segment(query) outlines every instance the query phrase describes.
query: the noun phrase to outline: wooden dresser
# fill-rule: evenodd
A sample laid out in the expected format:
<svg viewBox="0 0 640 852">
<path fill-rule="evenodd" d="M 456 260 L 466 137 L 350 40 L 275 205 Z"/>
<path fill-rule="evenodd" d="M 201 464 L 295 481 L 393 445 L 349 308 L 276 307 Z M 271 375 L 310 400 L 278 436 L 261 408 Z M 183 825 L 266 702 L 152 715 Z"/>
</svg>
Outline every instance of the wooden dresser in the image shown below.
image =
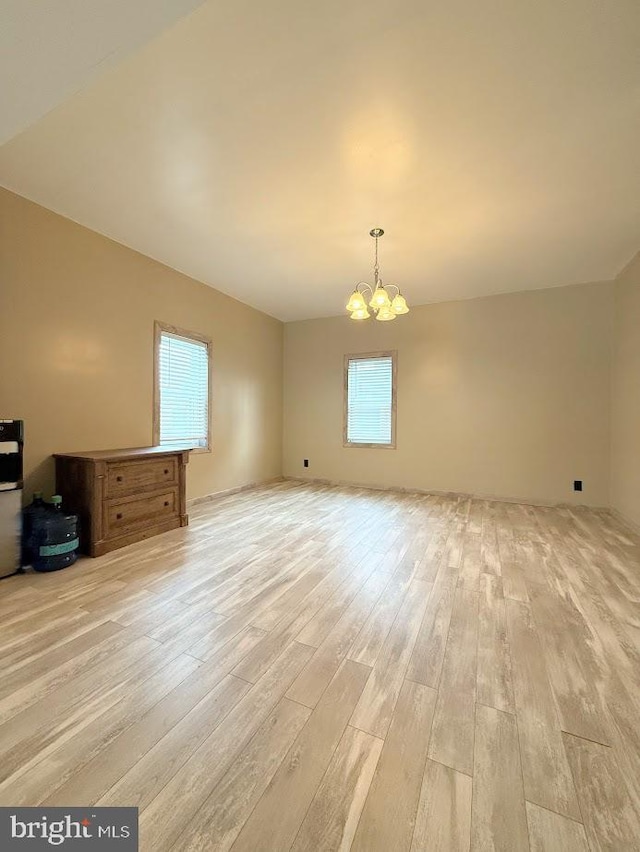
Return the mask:
<svg viewBox="0 0 640 852">
<path fill-rule="evenodd" d="M 121 547 L 188 524 L 186 509 L 186 468 L 189 458 L 189 450 L 170 450 L 165 447 L 144 448 L 64 454 L 56 454 L 56 492 L 62 496 L 64 508 L 78 514 L 80 522 L 80 539 L 82 551 L 92 556 L 98 556 Z"/>
</svg>

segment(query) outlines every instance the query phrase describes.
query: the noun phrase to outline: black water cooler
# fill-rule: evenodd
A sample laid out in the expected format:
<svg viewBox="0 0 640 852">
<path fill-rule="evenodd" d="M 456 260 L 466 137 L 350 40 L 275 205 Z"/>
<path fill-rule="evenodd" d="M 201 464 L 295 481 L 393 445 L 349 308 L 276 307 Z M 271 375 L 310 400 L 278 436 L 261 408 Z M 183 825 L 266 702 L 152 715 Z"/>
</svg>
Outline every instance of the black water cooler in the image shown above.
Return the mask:
<svg viewBox="0 0 640 852">
<path fill-rule="evenodd" d="M 21 556 L 21 549 L 23 469 L 23 420 L 0 420 L 0 578 L 13 574 L 20 568 Z"/>
</svg>

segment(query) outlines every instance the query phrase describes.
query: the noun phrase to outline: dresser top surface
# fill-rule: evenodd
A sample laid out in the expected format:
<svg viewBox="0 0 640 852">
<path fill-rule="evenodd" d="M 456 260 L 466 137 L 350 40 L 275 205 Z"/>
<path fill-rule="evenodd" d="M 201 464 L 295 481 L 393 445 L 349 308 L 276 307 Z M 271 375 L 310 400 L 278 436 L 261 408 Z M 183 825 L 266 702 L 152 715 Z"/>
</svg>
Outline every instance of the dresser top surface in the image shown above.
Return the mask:
<svg viewBox="0 0 640 852">
<path fill-rule="evenodd" d="M 189 451 L 190 447 L 182 447 L 172 448 L 165 446 L 153 446 L 149 447 L 144 447 L 123 449 L 90 451 L 73 453 L 60 453 L 54 454 L 54 458 L 59 458 L 91 460 L 101 461 L 134 459 L 164 455 L 172 455 L 181 454 Z"/>
</svg>

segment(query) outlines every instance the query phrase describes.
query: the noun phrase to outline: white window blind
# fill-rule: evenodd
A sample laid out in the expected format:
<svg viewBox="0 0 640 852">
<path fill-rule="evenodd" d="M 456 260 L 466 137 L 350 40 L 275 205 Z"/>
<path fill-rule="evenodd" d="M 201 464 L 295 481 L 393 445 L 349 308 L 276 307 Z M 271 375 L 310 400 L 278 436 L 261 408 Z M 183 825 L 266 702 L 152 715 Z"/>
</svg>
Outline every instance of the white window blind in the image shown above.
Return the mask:
<svg viewBox="0 0 640 852">
<path fill-rule="evenodd" d="M 393 360 L 391 356 L 369 358 L 349 359 L 347 377 L 347 442 L 357 444 L 373 444 L 390 445 L 392 441 L 393 369 Z"/>
<path fill-rule="evenodd" d="M 208 346 L 204 342 L 162 331 L 160 335 L 158 356 L 159 406 L 159 441 L 161 445 L 184 445 L 207 448 L 208 443 L 209 367 Z"/>
</svg>

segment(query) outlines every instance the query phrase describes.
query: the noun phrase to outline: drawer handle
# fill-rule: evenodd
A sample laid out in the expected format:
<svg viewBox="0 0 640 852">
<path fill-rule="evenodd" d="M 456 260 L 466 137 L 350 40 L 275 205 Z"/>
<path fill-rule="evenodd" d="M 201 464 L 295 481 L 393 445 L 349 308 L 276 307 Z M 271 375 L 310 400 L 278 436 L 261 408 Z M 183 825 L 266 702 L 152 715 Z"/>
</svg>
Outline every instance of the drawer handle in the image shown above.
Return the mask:
<svg viewBox="0 0 640 852">
<path fill-rule="evenodd" d="M 123 481 L 123 477 L 121 476 L 117 476 L 116 479 L 117 482 L 121 482 Z"/>
<path fill-rule="evenodd" d="M 167 507 L 169 506 L 169 501 L 164 501 L 164 506 Z"/>
<path fill-rule="evenodd" d="M 167 469 L 164 470 L 164 475 L 168 475 L 169 474 L 169 470 Z"/>
<path fill-rule="evenodd" d="M 117 513 L 116 515 L 116 519 L 118 520 L 122 519 L 123 516 L 122 513 Z"/>
</svg>

